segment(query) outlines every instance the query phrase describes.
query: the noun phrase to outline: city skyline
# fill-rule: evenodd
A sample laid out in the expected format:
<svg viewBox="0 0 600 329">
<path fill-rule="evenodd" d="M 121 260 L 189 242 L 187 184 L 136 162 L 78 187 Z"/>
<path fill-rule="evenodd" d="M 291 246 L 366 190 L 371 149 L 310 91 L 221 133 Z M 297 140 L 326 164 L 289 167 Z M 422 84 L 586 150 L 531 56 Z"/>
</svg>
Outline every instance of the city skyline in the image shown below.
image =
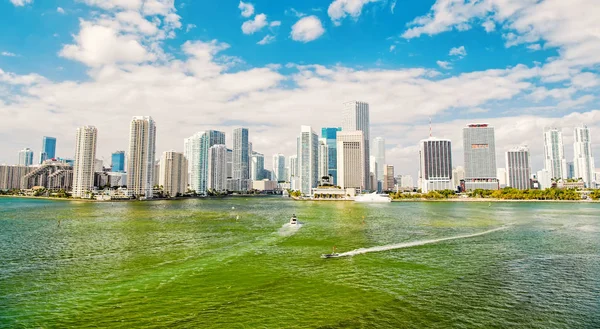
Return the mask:
<svg viewBox="0 0 600 329">
<path fill-rule="evenodd" d="M 507 150 L 522 143 L 530 145 L 532 168 L 541 168 L 544 147 L 538 144 L 539 132 L 546 126 L 564 127 L 565 158 L 572 159 L 573 127 L 585 124 L 592 130 L 600 131 L 598 54 L 578 49 L 599 49 L 592 44 L 595 21 L 586 21 L 592 29 L 568 28 L 580 21 L 572 11 L 595 12 L 594 1 L 582 1 L 572 8 L 563 8 L 556 3 L 518 2 L 510 11 L 503 2 L 492 8 L 462 12 L 464 4 L 438 11 L 435 0 L 401 4 L 394 12 L 389 1 L 362 2 L 350 12 L 328 10 L 335 1 L 297 3 L 293 9 L 288 5 L 264 1 L 249 2 L 257 12 L 249 17 L 242 16 L 237 1 L 225 1 L 217 11 L 204 1 L 186 5 L 176 0 L 153 14 L 136 7 L 129 8 L 143 24 L 133 24 L 117 1 L 60 2 L 48 1 L 3 1 L 0 5 L 0 16 L 12 24 L 9 37 L 0 40 L 0 84 L 11 92 L 2 96 L 1 114 L 8 119 L 0 124 L 0 131 L 11 131 L 11 137 L 0 138 L 0 163 L 14 163 L 17 151 L 29 146 L 38 156 L 41 136 L 57 137 L 57 156 L 73 157 L 75 128 L 89 123 L 99 128 L 98 157 L 108 159 L 113 151 L 126 149 L 127 128 L 120 124 L 135 115 L 152 115 L 166 133 L 157 142 L 157 154 L 180 146 L 179 141 L 197 131 L 213 129 L 223 131 L 242 125 L 255 133 L 254 148 L 266 155 L 281 153 L 287 156 L 294 153 L 296 125 L 309 125 L 315 128 L 339 126 L 339 104 L 356 98 L 371 104 L 371 137 L 380 136 L 386 139 L 388 161 L 398 171 L 416 176 L 417 166 L 411 155 L 418 153 L 418 142 L 428 135 L 428 118 L 433 117 L 435 136 L 459 141 L 458 127 L 474 121 L 487 122 L 496 127 L 497 158 L 501 159 Z M 323 30 L 308 39 L 290 33 L 294 25 L 306 17 L 317 17 Z M 267 15 L 269 24 L 252 33 L 241 26 L 261 14 Z M 564 20 L 542 24 L 537 12 L 555 16 L 569 13 Z M 115 53 L 106 50 L 120 45 L 130 37 L 135 49 Z M 196 16 L 205 12 L 217 13 L 224 26 Z M 455 165 L 461 165 L 462 146 L 456 142 L 453 149 Z M 174 24 L 157 24 L 170 14 Z M 574 37 L 565 38 L 558 31 L 569 29 Z M 600 143 L 592 143 L 593 153 L 600 154 Z M 523 24 L 505 24 L 498 17 Z M 100 38 L 94 31 L 103 32 L 108 38 Z M 353 45 L 352 54 L 341 50 Z"/>
</svg>

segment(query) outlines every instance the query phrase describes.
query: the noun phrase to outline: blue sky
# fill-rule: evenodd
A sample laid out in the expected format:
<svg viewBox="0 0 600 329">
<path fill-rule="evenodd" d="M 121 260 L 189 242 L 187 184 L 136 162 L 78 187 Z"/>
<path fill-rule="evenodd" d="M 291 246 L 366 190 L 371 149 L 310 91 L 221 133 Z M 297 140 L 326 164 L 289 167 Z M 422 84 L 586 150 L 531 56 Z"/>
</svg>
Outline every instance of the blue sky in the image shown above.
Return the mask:
<svg viewBox="0 0 600 329">
<path fill-rule="evenodd" d="M 461 0 L 342 0 L 264 1 L 81 0 L 77 1 L 0 0 L 0 113 L 5 119 L 0 125 L 0 162 L 15 163 L 18 149 L 30 147 L 39 153 L 42 135 L 57 135 L 59 155 L 72 156 L 75 127 L 89 123 L 99 128 L 99 154 L 107 160 L 111 151 L 125 148 L 127 141 L 127 122 L 132 115 L 152 115 L 158 123 L 158 151 L 181 150 L 183 138 L 203 129 L 223 129 L 228 135 L 235 124 L 248 125 L 255 149 L 268 155 L 275 153 L 294 154 L 294 141 L 301 124 L 310 124 L 316 132 L 323 126 L 338 126 L 342 102 L 356 98 L 371 103 L 372 137 L 385 136 L 389 162 L 396 165 L 398 172 L 416 175 L 417 142 L 427 136 L 429 116 L 433 118 L 436 135 L 454 140 L 455 166 L 462 163 L 460 128 L 470 121 L 485 121 L 497 126 L 498 167 L 503 167 L 503 151 L 520 144 L 530 144 L 534 165 L 541 167 L 542 142 L 541 131 L 545 125 L 563 127 L 568 157 L 573 127 L 584 123 L 595 129 L 600 123 L 598 104 L 600 51 L 598 9 L 593 0 L 575 0 L 569 5 L 559 0 L 482 0 L 474 3 Z M 599 144 L 593 140 L 597 155 Z"/>
</svg>

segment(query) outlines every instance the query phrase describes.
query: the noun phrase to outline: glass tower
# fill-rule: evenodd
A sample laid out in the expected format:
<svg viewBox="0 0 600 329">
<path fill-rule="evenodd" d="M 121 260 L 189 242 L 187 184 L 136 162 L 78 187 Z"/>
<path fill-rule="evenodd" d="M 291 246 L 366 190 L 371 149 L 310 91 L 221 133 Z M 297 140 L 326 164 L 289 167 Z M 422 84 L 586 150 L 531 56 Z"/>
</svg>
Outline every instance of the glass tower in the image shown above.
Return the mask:
<svg viewBox="0 0 600 329">
<path fill-rule="evenodd" d="M 336 136 L 337 132 L 343 130 L 340 128 L 333 128 L 327 127 L 329 128 L 322 128 L 321 134 L 321 138 L 325 139 L 326 144 L 328 148 L 328 172 L 333 178 L 334 184 L 337 184 L 337 153 Z"/>
<path fill-rule="evenodd" d="M 111 160 L 112 172 L 124 172 L 125 170 L 125 152 L 123 151 L 117 151 L 113 153 L 112 152 Z"/>
</svg>

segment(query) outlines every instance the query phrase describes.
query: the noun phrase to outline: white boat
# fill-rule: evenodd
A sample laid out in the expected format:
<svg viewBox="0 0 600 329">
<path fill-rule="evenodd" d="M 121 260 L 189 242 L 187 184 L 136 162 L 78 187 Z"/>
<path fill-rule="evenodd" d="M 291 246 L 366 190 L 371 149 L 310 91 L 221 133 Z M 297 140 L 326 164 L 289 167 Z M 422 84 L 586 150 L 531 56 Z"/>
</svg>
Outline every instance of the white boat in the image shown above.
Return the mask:
<svg viewBox="0 0 600 329">
<path fill-rule="evenodd" d="M 377 192 L 373 192 L 375 193 L 367 194 L 362 194 L 355 197 L 354 201 L 359 202 L 376 203 L 391 202 L 391 198 L 386 194 L 377 194 Z"/>
<path fill-rule="evenodd" d="M 291 217 L 290 222 L 289 224 L 292 225 L 297 225 L 298 223 L 298 221 L 296 216 L 295 214 Z"/>
</svg>

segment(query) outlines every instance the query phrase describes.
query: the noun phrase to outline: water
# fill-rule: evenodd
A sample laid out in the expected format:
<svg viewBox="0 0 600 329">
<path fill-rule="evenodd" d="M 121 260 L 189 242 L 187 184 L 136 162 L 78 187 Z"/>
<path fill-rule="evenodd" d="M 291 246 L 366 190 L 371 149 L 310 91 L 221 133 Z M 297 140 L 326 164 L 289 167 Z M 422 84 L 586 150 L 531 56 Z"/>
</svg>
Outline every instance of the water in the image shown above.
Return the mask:
<svg viewBox="0 0 600 329">
<path fill-rule="evenodd" d="M 121 203 L 89 203 L 0 198 L 0 328 L 64 328 L 68 327 L 151 328 L 446 328 L 515 327 L 538 328 L 600 328 L 600 204 L 508 203 L 424 203 L 358 204 L 346 202 L 296 202 L 272 198 L 249 198 Z M 331 252 L 333 246 L 350 257 L 322 260 L 319 255 Z M 292 213 L 297 214 L 302 227 L 286 226 Z"/>
</svg>

